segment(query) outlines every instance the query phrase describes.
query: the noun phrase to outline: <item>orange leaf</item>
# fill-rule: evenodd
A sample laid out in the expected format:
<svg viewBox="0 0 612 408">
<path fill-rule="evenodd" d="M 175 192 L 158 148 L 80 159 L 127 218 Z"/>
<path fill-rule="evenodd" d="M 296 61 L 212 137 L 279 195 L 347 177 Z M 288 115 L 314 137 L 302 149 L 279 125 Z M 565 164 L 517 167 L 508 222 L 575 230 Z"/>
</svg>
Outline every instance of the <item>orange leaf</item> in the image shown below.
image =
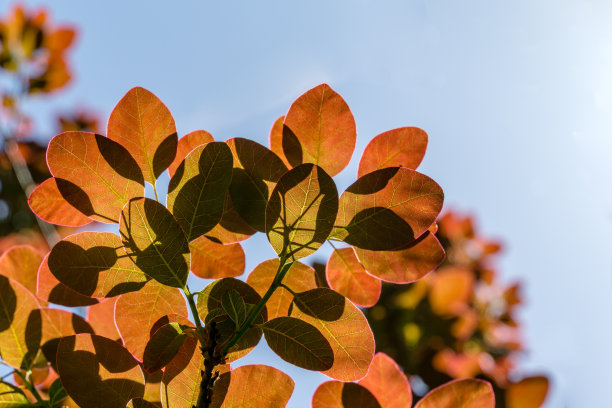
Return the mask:
<svg viewBox="0 0 612 408">
<path fill-rule="evenodd" d="M 65 337 L 60 340 L 57 355 L 58 371 L 66 392 L 80 406 L 87 407 L 124 408 L 130 399 L 144 396 L 144 377 L 141 369 L 137 362 L 126 349 L 116 342 L 101 336 L 86 334 L 79 334 L 74 336 Z"/>
<path fill-rule="evenodd" d="M 87 321 L 93 329 L 95 333 L 100 336 L 121 342 L 120 335 L 115 324 L 114 313 L 115 305 L 118 299 L 119 298 L 112 298 L 103 301 L 95 305 L 90 306 L 87 311 Z"/>
<path fill-rule="evenodd" d="M 526 377 L 516 383 L 511 383 L 506 390 L 506 406 L 509 408 L 539 408 L 544 402 L 548 393 L 549 385 L 549 379 L 543 376 Z"/>
<path fill-rule="evenodd" d="M 366 388 L 359 384 L 348 382 L 348 383 L 337 381 L 328 381 L 321 384 L 316 390 L 312 399 L 312 408 L 384 408 L 379 403 L 374 395 Z M 409 404 L 402 407 L 409 407 Z"/>
<path fill-rule="evenodd" d="M 47 160 L 50 170 L 54 177 L 66 180 L 71 187 L 78 185 L 78 189 L 72 188 L 62 196 L 66 199 L 70 199 L 70 204 L 82 213 L 95 220 L 108 223 L 116 223 L 123 207 L 132 197 L 144 196 L 144 179 L 136 161 L 124 147 L 110 139 L 96 134 L 84 132 L 65 132 L 56 136 L 50 141 L 47 153 Z M 60 183 L 58 187 L 63 188 Z"/>
<path fill-rule="evenodd" d="M 40 218 L 47 222 L 58 225 L 79 227 L 90 223 L 92 220 L 70 203 L 73 202 L 85 202 L 87 197 L 79 187 L 65 180 L 53 178 L 49 178 L 39 185 L 29 196 L 28 201 L 31 210 Z M 63 197 L 67 194 L 67 198 Z"/>
<path fill-rule="evenodd" d="M 191 408 L 197 405 L 200 390 L 201 376 L 201 372 L 204 368 L 204 358 L 197 346 L 197 339 L 188 336 L 185 341 L 174 358 L 166 367 L 162 378 L 161 391 L 162 403 L 164 408 Z"/>
<path fill-rule="evenodd" d="M 412 402 L 412 392 L 407 378 L 396 362 L 384 353 L 377 353 L 374 357 L 369 369 L 368 374 L 357 383 L 368 389 L 376 398 L 382 408 L 397 408 L 410 407 Z"/>
<path fill-rule="evenodd" d="M 81 317 L 65 310 L 45 308 L 40 309 L 42 325 L 41 349 L 46 359 L 50 362 L 53 367 L 56 367 L 56 356 L 60 338 L 80 333 L 89 333 L 93 334 L 93 330 L 89 324 Z"/>
<path fill-rule="evenodd" d="M 142 171 L 145 180 L 153 184 L 162 172 L 172 163 L 177 151 L 177 134 L 174 120 L 168 108 L 152 92 L 140 87 L 135 87 L 128 91 L 115 107 L 109 118 L 107 136 L 124 146 L 134 158 Z"/>
<path fill-rule="evenodd" d="M 360 178 L 341 195 L 335 229 L 332 235 L 356 247 L 371 250 L 392 250 L 409 243 L 426 231 L 434 222 L 442 207 L 443 201 L 443 192 L 439 185 L 428 177 L 413 170 L 401 167 L 399 168 L 387 168 L 375 171 Z"/>
<path fill-rule="evenodd" d="M 332 378 L 344 381 L 351 381 L 363 378 L 366 374 L 373 357 L 375 345 L 372 332 L 362 312 L 343 296 L 327 288 L 319 288 L 296 294 L 290 316 L 298 318 L 312 325 L 320 331 L 330 344 L 334 354 L 333 366 L 329 369 L 322 372 Z"/>
<path fill-rule="evenodd" d="M 302 151 L 298 141 L 294 138 L 290 140 L 289 138 L 285 139 L 283 137 L 284 122 L 285 116 L 283 115 L 278 118 L 274 123 L 270 131 L 269 138 L 269 142 L 270 150 L 274 152 L 283 162 L 288 168 L 293 167 L 285 155 L 285 149 L 290 152 L 295 150 L 296 148 L 298 153 Z M 292 140 L 295 142 L 295 146 L 283 146 L 283 142 L 287 143 Z"/>
<path fill-rule="evenodd" d="M 335 176 L 348 165 L 354 150 L 356 141 L 356 128 L 353 116 L 348 106 L 341 96 L 326 84 L 321 84 L 300 96 L 291 106 L 284 120 L 284 124 L 282 146 L 288 161 L 294 166 L 304 163 L 313 163 L 323 168 L 331 176 Z M 287 150 L 287 146 L 296 147 L 296 140 L 302 151 L 293 148 Z"/>
<path fill-rule="evenodd" d="M 492 387 L 488 382 L 482 380 L 472 379 L 464 379 L 462 380 L 455 380 L 442 385 L 434 389 L 427 394 L 416 404 L 414 408 L 495 408 L 495 399 Z"/>
<path fill-rule="evenodd" d="M 434 277 L 432 276 L 432 285 L 429 296 L 430 303 L 433 311 L 439 315 L 458 315 L 466 309 L 469 298 L 473 291 L 474 279 L 474 273 L 469 269 L 449 266 L 438 270 Z"/>
<path fill-rule="evenodd" d="M 124 346 L 137 360 L 142 361 L 146 345 L 153 333 L 153 325 L 162 317 L 174 313 L 184 316 L 188 315 L 186 302 L 179 289 L 166 286 L 154 281 L 150 281 L 138 291 L 124 294 L 118 297 L 115 308 L 114 315 L 115 323 L 123 341 Z"/>
<path fill-rule="evenodd" d="M 249 226 L 243 218 L 238 213 L 235 208 L 229 192 L 226 194 L 222 217 L 218 224 L 205 235 L 217 243 L 229 244 L 239 242 L 247 239 L 257 231 Z"/>
<path fill-rule="evenodd" d="M 380 280 L 368 274 L 357 258 L 352 248 L 335 249 L 330 257 L 326 266 L 326 274 L 327 280 L 331 288 L 348 298 L 356 304 L 365 307 L 371 307 L 378 301 L 381 290 L 381 284 Z"/>
<path fill-rule="evenodd" d="M 355 252 L 359 260 L 368 273 L 384 281 L 403 284 L 413 282 L 423 277 L 435 269 L 441 264 L 445 257 L 445 253 L 437 238 L 431 233 L 427 231 L 416 240 L 407 245 L 391 251 L 372 251 L 355 247 Z"/>
<path fill-rule="evenodd" d="M 253 407 L 284 408 L 288 403 L 294 388 L 294 381 L 286 374 L 275 368 L 263 365 L 246 365 L 235 369 L 221 375 L 215 383 L 213 390 L 213 400 L 210 408 L 249 408 Z"/>
<path fill-rule="evenodd" d="M 180 164 L 186 157 L 187 155 L 197 147 L 206 143 L 214 142 L 214 139 L 210 133 L 203 130 L 196 130 L 185 135 L 178 140 L 176 156 L 168 168 L 169 176 L 172 178 L 176 170 Z"/>
<path fill-rule="evenodd" d="M 59 281 L 51 272 L 48 265 L 48 260 L 49 254 L 47 254 L 41 264 L 38 271 L 36 296 L 40 299 L 56 304 L 70 307 L 87 306 L 98 303 L 98 300 L 81 294 L 71 289 L 67 286 Z"/>
<path fill-rule="evenodd" d="M 245 267 L 245 255 L 241 245 L 236 243 L 225 245 L 214 242 L 205 236 L 201 236 L 189 244 L 191 255 L 191 270 L 196 276 L 206 279 L 216 279 L 226 277 L 235 277 L 244 273 Z"/>
<path fill-rule="evenodd" d="M 421 129 L 414 127 L 403 127 L 388 131 L 378 135 L 371 140 L 365 149 L 359 163 L 358 177 L 361 177 L 373 171 L 388 167 L 404 167 L 415 170 L 421 162 L 425 154 L 428 141 L 427 133 Z"/>
<path fill-rule="evenodd" d="M 14 280 L 21 284 L 33 294 L 36 294 L 38 269 L 43 259 L 36 249 L 28 245 L 20 245 L 12 247 L 2 254 L 0 258 L 0 273 L 5 276 Z"/>
</svg>

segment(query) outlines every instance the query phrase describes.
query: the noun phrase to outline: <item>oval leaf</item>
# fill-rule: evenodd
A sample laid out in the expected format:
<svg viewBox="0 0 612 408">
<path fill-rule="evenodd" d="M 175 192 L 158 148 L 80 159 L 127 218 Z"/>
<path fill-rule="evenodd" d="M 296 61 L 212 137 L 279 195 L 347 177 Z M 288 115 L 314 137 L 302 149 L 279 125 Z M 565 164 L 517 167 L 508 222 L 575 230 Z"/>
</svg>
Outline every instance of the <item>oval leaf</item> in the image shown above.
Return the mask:
<svg viewBox="0 0 612 408">
<path fill-rule="evenodd" d="M 79 193 L 83 194 L 80 188 L 65 180 L 52 178 L 46 180 L 38 186 L 29 196 L 28 201 L 31 210 L 40 218 L 45 221 L 56 225 L 71 226 L 76 227 L 85 225 L 91 222 L 91 219 L 77 208 L 70 203 L 73 202 L 86 201 L 84 197 L 79 197 Z"/>
<path fill-rule="evenodd" d="M 183 229 L 189 242 L 211 230 L 221 220 L 226 196 L 232 176 L 232 166 L 233 160 L 231 152 L 226 144 L 221 142 L 212 142 L 195 149 L 185 158 L 170 181 L 167 199 L 167 205 L 170 210 Z"/>
<path fill-rule="evenodd" d="M 178 140 L 176 156 L 168 168 L 169 176 L 172 178 L 176 170 L 181 163 L 187 156 L 189 153 L 199 146 L 207 143 L 214 142 L 214 139 L 210 133 L 203 130 L 196 130 L 185 135 Z"/>
<path fill-rule="evenodd" d="M 293 167 L 285 155 L 285 150 L 287 150 L 290 157 L 298 155 L 301 157 L 301 147 L 296 138 L 290 138 L 290 133 L 287 134 L 287 138 L 283 138 L 284 123 L 285 115 L 278 117 L 274 123 L 270 131 L 269 138 L 269 142 L 270 150 L 278 156 L 288 168 Z"/>
<path fill-rule="evenodd" d="M 408 244 L 425 232 L 435 221 L 443 205 L 443 192 L 439 185 L 427 176 L 406 168 L 385 168 L 368 174 L 360 178 L 341 195 L 337 220 L 333 236 L 359 248 L 374 250 L 391 250 Z"/>
<path fill-rule="evenodd" d="M 197 405 L 200 390 L 201 376 L 201 372 L 204 368 L 204 357 L 197 347 L 197 339 L 188 337 L 183 343 L 175 357 L 166 367 L 162 378 L 161 391 L 161 400 L 164 408 L 191 408 Z"/>
<path fill-rule="evenodd" d="M 94 330 L 95 334 L 121 343 L 120 335 L 115 324 L 114 315 L 115 306 L 118 298 L 110 298 L 112 299 L 107 299 L 95 305 L 90 306 L 87 311 L 87 321 Z"/>
<path fill-rule="evenodd" d="M 283 137 L 282 143 L 284 154 L 293 167 L 303 163 L 312 163 L 321 167 L 333 177 L 348 165 L 354 151 L 356 140 L 356 125 L 352 114 L 348 106 L 341 96 L 326 84 L 321 84 L 300 96 L 291 106 L 284 120 Z M 295 148 L 295 140 L 300 145 L 301 151 Z"/>
<path fill-rule="evenodd" d="M 74 336 L 65 337 L 60 340 L 57 356 L 58 371 L 66 392 L 80 406 L 87 407 L 124 408 L 130 399 L 144 396 L 144 377 L 138 362 L 119 344 L 109 339 L 95 335 L 85 334 L 79 334 Z"/>
<path fill-rule="evenodd" d="M 128 91 L 111 112 L 108 124 L 107 137 L 125 146 L 138 164 L 146 181 L 154 185 L 159 176 L 172 162 L 176 154 L 177 146 L 177 134 L 174 120 L 168 108 L 152 92 L 140 87 L 135 87 Z"/>
<path fill-rule="evenodd" d="M 36 293 L 38 269 L 43 259 L 41 255 L 32 247 L 27 245 L 20 245 L 9 248 L 0 258 L 0 273 L 5 276 L 14 280 L 21 284 L 33 294 Z"/>
<path fill-rule="evenodd" d="M 375 345 L 372 332 L 362 312 L 343 296 L 327 288 L 319 288 L 296 294 L 290 316 L 300 319 L 312 325 L 320 331 L 330 344 L 334 354 L 333 366 L 329 369 L 322 372 L 332 378 L 344 381 L 354 381 L 364 377 L 373 358 Z"/>
<path fill-rule="evenodd" d="M 549 383 L 548 377 L 540 376 L 531 377 L 525 378 L 516 383 L 509 384 L 506 390 L 506 407 L 511 408 L 538 408 L 543 405 L 548 393 Z"/>
<path fill-rule="evenodd" d="M 231 184 L 229 190 L 234 207 L 239 215 L 250 226 L 256 230 L 265 232 L 265 210 L 270 194 L 276 183 L 287 170 L 287 168 L 279 157 L 265 147 L 249 139 L 237 138 L 231 138 L 226 141 L 232 152 L 234 159 L 234 165 Z"/>
<path fill-rule="evenodd" d="M 66 193 L 62 195 L 71 205 L 90 218 L 99 221 L 109 223 L 116 223 L 123 207 L 132 197 L 144 196 L 144 181 L 141 170 L 135 160 L 123 146 L 103 136 L 85 132 L 65 132 L 56 136 L 50 141 L 47 153 L 47 160 L 50 171 L 54 177 L 65 180 L 71 184 L 65 184 L 70 187 Z M 62 188 L 61 184 L 57 187 Z"/>
<path fill-rule="evenodd" d="M 48 267 L 52 274 L 61 282 L 73 290 L 83 295 L 97 298 L 114 296 L 131 291 L 138 290 L 149 278 L 132 261 L 125 253 L 120 238 L 115 234 L 103 232 L 83 232 L 66 237 L 52 248 L 48 258 Z"/>
<path fill-rule="evenodd" d="M 309 255 L 316 251 L 325 241 L 331 232 L 338 209 L 338 195 L 335 183 L 325 172 L 322 168 L 312 164 L 304 164 L 296 167 L 282 176 L 272 193 L 266 209 L 266 232 L 272 246 L 279 256 L 291 260 L 295 260 Z"/>
<path fill-rule="evenodd" d="M 232 289 L 226 292 L 222 297 L 222 307 L 225 312 L 238 328 L 246 320 L 247 314 L 247 306 L 242 298 L 238 292 Z"/>
<path fill-rule="evenodd" d="M 142 271 L 164 285 L 180 288 L 184 288 L 189 273 L 190 257 L 188 242 L 181 228 L 170 212 L 161 204 L 154 200 L 146 198 L 137 198 L 130 201 L 123 210 L 120 221 L 120 232 L 129 256 Z"/>
<path fill-rule="evenodd" d="M 488 382 L 482 380 L 472 379 L 463 379 L 449 382 L 432 390 L 416 404 L 414 408 L 495 408 L 495 399 L 492 387 Z"/>
<path fill-rule="evenodd" d="M 352 248 L 335 249 L 330 257 L 326 266 L 326 274 L 327 280 L 331 288 L 346 297 L 359 306 L 370 307 L 376 304 L 380 296 L 381 288 L 381 284 L 380 280 L 368 274 L 357 258 Z"/>
<path fill-rule="evenodd" d="M 310 324 L 298 319 L 290 317 L 279 317 L 269 321 L 264 324 L 263 329 L 264 335 L 268 344 L 273 351 L 286 361 L 299 367 L 310 370 L 323 371 L 330 369 L 333 365 L 334 359 L 334 355 L 329 343 L 317 329 Z"/>
<path fill-rule="evenodd" d="M 434 270 L 441 264 L 445 257 L 445 252 L 437 238 L 431 232 L 427 231 L 416 240 L 407 245 L 391 251 L 372 251 L 359 248 L 355 248 L 355 252 L 359 260 L 368 273 L 384 281 L 403 284 L 410 283 L 422 278 L 430 272 Z"/>
<path fill-rule="evenodd" d="M 143 288 L 136 292 L 129 293 L 119 296 L 115 307 L 115 323 L 123 341 L 124 346 L 137 360 L 142 361 L 145 348 L 153 332 L 153 326 L 161 317 L 174 313 L 186 316 L 188 315 L 186 302 L 179 289 L 163 285 L 155 281 L 149 281 Z"/>
<path fill-rule="evenodd" d="M 38 270 L 36 295 L 40 299 L 56 304 L 71 307 L 87 306 L 96 304 L 99 300 L 81 294 L 71 289 L 67 286 L 59 281 L 51 272 L 48 265 L 48 260 L 49 254 L 47 254 L 43 260 Z"/>
<path fill-rule="evenodd" d="M 181 328 L 179 323 L 174 322 L 162 326 L 153 334 L 146 345 L 143 355 L 143 366 L 147 371 L 151 373 L 164 367 L 173 359 L 187 338 L 187 334 Z"/>
<path fill-rule="evenodd" d="M 316 390 L 312 399 L 312 408 L 352 408 L 356 407 L 363 408 L 382 408 L 375 397 L 367 388 L 355 383 L 348 383 L 337 381 L 328 381 L 321 384 Z M 402 406 L 405 407 L 410 407 L 410 404 Z"/>
<path fill-rule="evenodd" d="M 361 177 L 373 171 L 388 167 L 404 167 L 415 170 L 421 162 L 425 154 L 428 142 L 428 137 L 426 132 L 419 128 L 413 127 L 402 127 L 382 133 L 373 138 L 366 147 L 360 160 L 358 171 L 358 177 Z"/>
<path fill-rule="evenodd" d="M 412 392 L 407 378 L 396 362 L 384 353 L 377 353 L 374 358 L 371 364 L 367 375 L 357 383 L 368 389 L 380 404 L 381 408 L 399 408 L 410 407 L 412 404 Z"/>
<path fill-rule="evenodd" d="M 214 242 L 206 236 L 201 236 L 189 244 L 191 255 L 191 270 L 196 276 L 206 279 L 215 279 L 227 277 L 235 277 L 243 274 L 245 269 L 245 254 L 240 244 L 236 243 L 225 245 Z"/>
</svg>

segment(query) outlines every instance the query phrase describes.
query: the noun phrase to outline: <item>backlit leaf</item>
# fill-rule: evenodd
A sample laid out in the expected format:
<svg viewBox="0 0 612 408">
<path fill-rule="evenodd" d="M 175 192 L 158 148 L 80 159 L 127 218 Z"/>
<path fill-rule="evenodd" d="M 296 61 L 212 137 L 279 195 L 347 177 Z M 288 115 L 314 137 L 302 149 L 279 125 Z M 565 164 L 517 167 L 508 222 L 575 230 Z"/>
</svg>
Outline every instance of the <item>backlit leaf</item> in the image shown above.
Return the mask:
<svg viewBox="0 0 612 408">
<path fill-rule="evenodd" d="M 414 127 L 402 127 L 382 133 L 373 138 L 366 147 L 359 162 L 358 177 L 361 177 L 373 171 L 388 167 L 404 167 L 415 170 L 421 162 L 425 154 L 428 141 L 427 133 L 421 129 Z"/>
<path fill-rule="evenodd" d="M 41 349 L 46 359 L 50 362 L 53 367 L 56 367 L 56 355 L 60 339 L 64 337 L 80 333 L 93 333 L 91 326 L 81 317 L 65 310 L 45 308 L 40 308 L 42 326 Z"/>
<path fill-rule="evenodd" d="M 197 345 L 197 340 L 188 336 L 183 343 L 175 357 L 165 368 L 162 380 L 161 389 L 161 400 L 164 408 L 191 408 L 197 404 L 200 389 L 201 377 L 201 372 L 204 368 L 204 358 Z"/>
<path fill-rule="evenodd" d="M 135 87 L 128 91 L 111 112 L 108 123 L 107 136 L 124 146 L 134 158 L 142 171 L 145 180 L 153 184 L 159 176 L 172 162 L 175 156 L 177 148 L 177 134 L 174 120 L 168 108 L 152 92 L 140 87 Z"/>
<path fill-rule="evenodd" d="M 315 276 L 315 272 L 313 268 L 296 260 L 292 265 L 281 282 L 295 292 L 304 292 L 308 290 L 317 288 L 317 284 Z M 279 258 L 274 258 L 261 263 L 247 276 L 247 282 L 260 296 L 264 296 L 268 288 L 271 286 L 280 263 Z M 272 319 L 279 317 L 288 315 L 290 306 L 293 300 L 293 296 L 288 290 L 283 287 L 278 287 L 266 303 L 269 318 Z"/>
<path fill-rule="evenodd" d="M 67 286 L 59 281 L 51 272 L 48 265 L 48 261 L 49 253 L 44 258 L 38 270 L 36 295 L 39 299 L 60 305 L 71 307 L 86 306 L 92 305 L 98 303 L 98 299 L 83 295 L 71 289 Z"/>
<path fill-rule="evenodd" d="M 144 350 L 143 357 L 143 367 L 149 372 L 153 372 L 162 368 L 170 362 L 178 352 L 187 337 L 187 333 L 182 330 L 179 323 L 174 322 L 166 324 L 159 328 L 151 337 L 148 341 Z"/>
<path fill-rule="evenodd" d="M 58 280 L 73 290 L 83 295 L 94 297 L 111 297 L 119 294 L 137 290 L 149 279 L 134 263 L 125 253 L 120 237 L 116 234 L 103 232 L 84 232 L 68 236 L 54 246 L 49 255 L 47 263 L 50 271 Z"/>
<path fill-rule="evenodd" d="M 247 312 L 247 307 L 244 301 L 240 295 L 236 290 L 231 289 L 225 292 L 222 297 L 221 301 L 223 309 L 238 328 L 246 320 Z"/>
<path fill-rule="evenodd" d="M 40 305 L 34 295 L 18 282 L 1 275 L 0 276 L 0 349 L 2 361 L 14 368 L 29 368 L 39 349 L 42 333 L 42 324 L 39 309 Z"/>
<path fill-rule="evenodd" d="M 41 255 L 32 247 L 27 245 L 19 245 L 10 248 L 0 256 L 0 274 L 12 279 L 20 283 L 33 294 L 36 294 L 37 280 L 38 269 L 43 259 Z"/>
<path fill-rule="evenodd" d="M 50 141 L 47 153 L 47 160 L 50 171 L 54 177 L 65 180 L 70 183 L 69 192 L 63 196 L 71 205 L 90 218 L 101 222 L 116 223 L 123 207 L 132 197 L 144 196 L 144 181 L 142 173 L 134 159 L 124 147 L 110 139 L 103 136 L 85 132 L 65 132 L 56 136 Z M 62 189 L 61 183 L 58 187 Z"/>
<path fill-rule="evenodd" d="M 289 156 L 300 155 L 301 158 L 301 147 L 295 137 L 291 138 L 289 133 L 287 134 L 287 138 L 283 138 L 284 120 L 286 116 L 280 116 L 274 123 L 270 131 L 269 138 L 269 142 L 270 150 L 274 152 L 285 164 L 289 168 L 293 167 L 285 155 L 285 150 L 289 151 Z M 290 143 L 293 142 L 293 145 Z"/>
<path fill-rule="evenodd" d="M 488 382 L 482 380 L 472 379 L 465 379 L 461 380 L 454 380 L 432 390 L 416 404 L 414 408 L 495 408 L 495 399 L 492 387 Z"/>
<path fill-rule="evenodd" d="M 360 379 L 366 375 L 374 354 L 374 340 L 372 332 L 362 312 L 343 296 L 327 288 L 319 288 L 296 294 L 290 316 L 301 319 L 317 328 L 328 341 L 334 353 L 333 367 L 322 372 L 332 378 L 344 381 L 352 381 Z"/>
<path fill-rule="evenodd" d="M 299 367 L 311 370 L 320 371 L 325 371 L 333 366 L 334 358 L 334 354 L 328 341 L 323 336 L 314 326 L 299 319 L 288 317 L 279 317 L 269 321 L 264 324 L 263 329 L 264 335 L 268 344 L 273 351 L 286 361 Z"/>
<path fill-rule="evenodd" d="M 223 213 L 220 221 L 213 229 L 206 234 L 207 237 L 216 242 L 227 244 L 239 242 L 247 239 L 258 231 L 248 225 L 246 221 L 239 215 L 235 208 L 229 192 L 228 192 L 225 199 Z"/>
<path fill-rule="evenodd" d="M 334 181 L 318 166 L 311 164 L 304 164 L 296 167 L 283 175 L 271 194 L 266 210 L 266 232 L 272 246 L 279 256 L 294 260 L 310 255 L 318 249 L 325 241 L 331 232 L 338 209 L 338 194 Z"/>
<path fill-rule="evenodd" d="M 88 334 L 79 334 L 74 336 L 65 337 L 60 340 L 57 356 L 58 371 L 66 392 L 79 406 L 86 407 L 124 408 L 130 399 L 142 397 L 144 393 L 144 377 L 138 362 L 119 344 L 107 338 Z"/>
<path fill-rule="evenodd" d="M 399 283 L 409 283 L 418 280 L 435 269 L 441 264 L 445 257 L 445 253 L 441 245 L 435 236 L 431 232 L 427 231 L 416 240 L 405 246 L 389 251 L 372 251 L 355 247 L 355 252 L 359 260 L 369 274 L 374 276 L 384 281 Z"/>
<path fill-rule="evenodd" d="M 339 381 L 328 381 L 321 384 L 316 390 L 312 399 L 312 408 L 383 408 L 371 392 L 366 388 L 358 384 L 349 382 L 347 383 Z M 404 405 L 404 407 L 409 408 L 410 404 Z"/>
<path fill-rule="evenodd" d="M 23 393 L 16 390 L 16 386 L 4 382 L 0 382 L 0 405 L 4 408 L 20 408 L 25 407 L 29 405 L 29 401 Z"/>
<path fill-rule="evenodd" d="M 72 205 L 71 202 L 85 201 L 86 196 L 79 197 L 79 193 L 83 194 L 81 190 L 70 182 L 52 177 L 46 180 L 38 186 L 29 196 L 28 201 L 31 210 L 40 218 L 47 222 L 58 225 L 71 226 L 77 227 L 90 223 L 92 220 Z"/>
<path fill-rule="evenodd" d="M 180 288 L 185 286 L 189 271 L 190 257 L 188 242 L 181 228 L 170 212 L 161 204 L 154 200 L 146 198 L 138 198 L 130 201 L 122 211 L 120 222 L 120 232 L 128 254 L 138 267 L 148 275 L 164 285 Z"/>
<path fill-rule="evenodd" d="M 375 171 L 360 178 L 341 195 L 338 214 L 334 231 L 332 236 L 359 248 L 374 250 L 391 250 L 410 243 L 428 229 L 438 216 L 443 204 L 443 192 L 439 185 L 428 177 L 413 170 L 401 167 L 399 168 L 387 168 Z"/>
<path fill-rule="evenodd" d="M 215 383 L 213 390 L 213 400 L 210 408 L 253 408 L 257 407 L 276 408 L 285 408 L 293 392 L 295 383 L 288 375 L 275 368 L 263 365 L 246 365 L 235 369 L 221 375 Z"/>
<path fill-rule="evenodd" d="M 182 161 L 186 158 L 189 153 L 197 147 L 206 143 L 214 142 L 214 139 L 210 133 L 203 130 L 196 130 L 185 135 L 178 140 L 176 156 L 171 164 L 169 165 L 168 170 L 170 177 L 172 178 L 176 170 Z"/>
<path fill-rule="evenodd" d="M 435 275 L 431 275 L 431 286 L 429 299 L 433 312 L 439 315 L 457 315 L 464 311 L 467 307 L 467 303 L 471 294 L 473 293 L 474 278 L 474 272 L 466 268 L 448 266 L 438 270 Z"/>
<path fill-rule="evenodd" d="M 265 147 L 249 139 L 237 138 L 231 138 L 226 141 L 232 152 L 234 159 L 234 165 L 231 184 L 229 190 L 233 205 L 236 211 L 249 226 L 259 231 L 265 231 L 265 208 L 275 184 L 288 169 L 278 156 Z"/>
<path fill-rule="evenodd" d="M 506 407 L 511 408 L 539 408 L 544 402 L 548 393 L 549 383 L 548 378 L 541 376 L 530 377 L 524 378 L 518 382 L 509 384 L 506 390 Z"/>
<path fill-rule="evenodd" d="M 95 305 L 90 306 L 87 311 L 87 321 L 97 335 L 117 341 L 121 343 L 121 337 L 115 325 L 114 314 L 115 305 L 118 299 L 119 298 L 110 298 L 112 299 L 107 299 Z"/>
<path fill-rule="evenodd" d="M 225 245 L 214 242 L 205 236 L 201 236 L 189 244 L 191 255 L 191 270 L 196 276 L 206 279 L 216 279 L 226 277 L 235 277 L 243 274 L 245 269 L 245 254 L 240 244 L 236 243 Z"/>
<path fill-rule="evenodd" d="M 115 308 L 115 323 L 123 341 L 124 346 L 137 360 L 142 361 L 145 348 L 153 332 L 153 325 L 162 317 L 172 313 L 188 316 L 186 301 L 179 289 L 163 285 L 153 280 L 147 283 L 140 291 L 119 295 Z"/>
<path fill-rule="evenodd" d="M 410 407 L 412 403 L 412 392 L 407 378 L 396 362 L 384 353 L 377 353 L 374 358 L 371 364 L 367 375 L 357 383 L 368 389 L 377 400 L 382 408 L 399 408 Z"/>
<path fill-rule="evenodd" d="M 331 288 L 349 299 L 359 306 L 367 307 L 371 307 L 378 301 L 381 290 L 381 284 L 380 280 L 368 274 L 357 258 L 352 248 L 335 249 L 330 257 L 326 266 L 326 274 L 327 280 Z"/>
<path fill-rule="evenodd" d="M 223 214 L 225 199 L 231 179 L 233 158 L 230 150 L 226 144 L 221 142 L 212 142 L 192 150 L 180 165 L 170 181 L 167 199 L 167 205 L 170 210 L 183 229 L 189 242 L 211 230 L 220 220 Z"/>
<path fill-rule="evenodd" d="M 303 163 L 313 163 L 323 168 L 330 176 L 335 176 L 348 165 L 354 150 L 356 141 L 356 128 L 353 116 L 348 106 L 341 96 L 326 84 L 321 84 L 300 96 L 291 106 L 284 120 L 284 124 L 282 144 L 285 156 L 294 167 Z M 299 142 L 300 152 L 295 147 L 295 141 Z"/>
<path fill-rule="evenodd" d="M 158 408 L 160 407 L 156 404 L 148 401 L 142 398 L 135 398 L 131 400 L 130 400 L 126 406 L 126 408 Z"/>
</svg>

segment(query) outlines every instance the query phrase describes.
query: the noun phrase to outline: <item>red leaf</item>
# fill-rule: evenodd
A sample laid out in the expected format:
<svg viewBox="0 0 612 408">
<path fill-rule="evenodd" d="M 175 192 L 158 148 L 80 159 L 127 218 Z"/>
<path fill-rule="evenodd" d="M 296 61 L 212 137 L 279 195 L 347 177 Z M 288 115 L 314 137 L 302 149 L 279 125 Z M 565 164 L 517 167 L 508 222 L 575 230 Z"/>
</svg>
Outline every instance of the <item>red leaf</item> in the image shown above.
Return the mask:
<svg viewBox="0 0 612 408">
<path fill-rule="evenodd" d="M 70 202 L 79 202 L 78 191 L 78 187 L 74 188 L 69 182 L 59 179 L 53 178 L 49 178 L 39 185 L 29 196 L 28 201 L 31 210 L 40 218 L 47 222 L 58 225 L 78 227 L 90 223 L 92 220 L 72 205 Z M 77 195 L 70 195 L 71 191 Z M 63 197 L 68 194 L 68 198 Z M 59 186 L 62 186 L 61 190 Z"/>
<path fill-rule="evenodd" d="M 378 301 L 381 290 L 381 284 L 380 280 L 368 274 L 357 258 L 352 248 L 335 249 L 330 257 L 326 266 L 326 274 L 327 280 L 331 288 L 348 298 L 356 304 L 365 307 L 371 307 Z"/>
<path fill-rule="evenodd" d="M 119 298 L 112 298 L 103 301 L 95 305 L 93 305 L 88 308 L 86 320 L 94 330 L 95 334 L 117 341 L 121 343 L 120 333 L 119 333 L 115 324 L 114 313 L 115 305 L 118 299 Z"/>
<path fill-rule="evenodd" d="M 377 353 L 374 358 L 371 364 L 367 375 L 357 383 L 368 389 L 376 398 L 382 408 L 399 408 L 410 407 L 412 403 L 412 392 L 407 378 L 396 362 L 384 353 Z"/>
</svg>

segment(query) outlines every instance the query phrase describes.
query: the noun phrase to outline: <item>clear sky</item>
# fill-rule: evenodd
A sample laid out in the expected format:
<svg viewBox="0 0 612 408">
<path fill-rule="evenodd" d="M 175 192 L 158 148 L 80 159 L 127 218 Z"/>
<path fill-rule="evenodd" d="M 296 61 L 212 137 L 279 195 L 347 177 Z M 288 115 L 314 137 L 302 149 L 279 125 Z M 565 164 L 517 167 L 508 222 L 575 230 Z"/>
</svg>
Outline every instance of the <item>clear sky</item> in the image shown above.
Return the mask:
<svg viewBox="0 0 612 408">
<path fill-rule="evenodd" d="M 53 20 L 78 23 L 82 31 L 72 60 L 77 79 L 61 97 L 31 105 L 38 114 L 80 104 L 97 109 L 105 118 L 127 89 L 140 84 L 157 94 L 174 113 L 180 135 L 203 127 L 219 140 L 245 136 L 266 144 L 270 126 L 304 90 L 326 81 L 347 100 L 357 120 L 358 153 L 375 134 L 400 126 L 418 126 L 429 132 L 430 146 L 420 170 L 434 178 L 445 190 L 446 207 L 472 212 L 486 234 L 504 239 L 507 250 L 500 265 L 505 279 L 520 278 L 525 282 L 527 305 L 522 315 L 528 352 L 523 367 L 552 374 L 554 385 L 548 407 L 603 407 L 612 404 L 612 75 L 612 3 L 604 0 L 463 0 L 367 1 L 363 0 L 290 2 L 286 1 L 80 1 L 48 0 Z M 290 407 L 310 407 L 310 395 L 324 376 L 299 369 L 289 369 L 270 353 L 256 350 L 245 361 L 277 365 L 291 374 L 297 384 Z M 249 269 L 273 253 L 262 239 L 246 242 Z M 357 160 L 337 178 L 343 188 L 355 177 Z M 0 1 L 0 14 L 6 13 L 10 0 Z M 45 4 L 36 0 L 25 4 Z"/>
</svg>

